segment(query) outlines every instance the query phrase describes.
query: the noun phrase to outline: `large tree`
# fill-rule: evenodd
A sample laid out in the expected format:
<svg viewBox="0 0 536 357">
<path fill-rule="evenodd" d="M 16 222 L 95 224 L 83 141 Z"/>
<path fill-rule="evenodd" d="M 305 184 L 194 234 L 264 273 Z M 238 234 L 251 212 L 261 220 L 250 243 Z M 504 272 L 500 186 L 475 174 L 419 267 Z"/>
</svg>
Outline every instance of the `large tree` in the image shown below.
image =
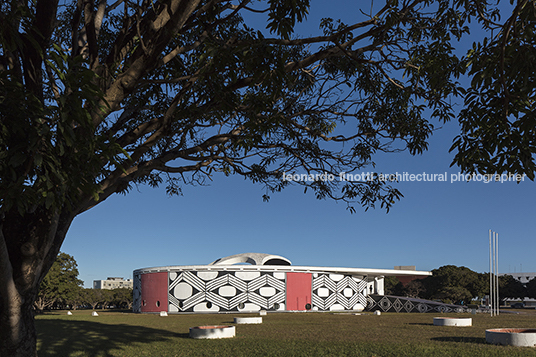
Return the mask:
<svg viewBox="0 0 536 357">
<path fill-rule="evenodd" d="M 104 300 L 106 299 L 105 294 L 108 295 L 109 291 L 107 291 L 100 289 L 96 289 L 88 288 L 84 290 L 84 302 L 90 305 L 94 311 L 100 302 L 104 305 Z"/>
<path fill-rule="evenodd" d="M 36 308 L 41 311 L 52 306 L 55 302 L 62 301 L 71 300 L 73 296 L 78 293 L 79 289 L 83 283 L 78 277 L 79 274 L 76 261 L 73 257 L 61 251 L 56 258 L 54 263 L 40 284 L 39 292 L 35 304 Z"/>
<path fill-rule="evenodd" d="M 123 1 L 65 0 L 7 0 L 0 4 L 0 249 L 0 355 L 36 355 L 32 308 L 40 283 L 55 260 L 73 218 L 117 193 L 126 193 L 134 184 L 167 185 L 168 193 L 180 193 L 181 185 L 199 183 L 217 173 L 236 174 L 266 186 L 267 195 L 292 183 L 304 185 L 321 198 L 328 197 L 369 207 L 379 205 L 388 209 L 402 194 L 379 178 L 353 177 L 345 181 L 339 180 L 339 173 L 354 173 L 372 164 L 375 152 L 407 150 L 413 155 L 424 151 L 435 124 L 454 117 L 448 96 L 459 91 L 454 79 L 465 68 L 455 55 L 452 43 L 466 31 L 465 23 L 470 15 L 486 19 L 491 15 L 484 1 L 391 1 L 355 12 L 355 22 L 347 24 L 328 18 L 320 23 L 321 33 L 306 38 L 293 35 L 295 24 L 306 18 L 310 1 L 154 0 Z M 294 173 L 311 174 L 310 179 L 293 182 Z"/>
<path fill-rule="evenodd" d="M 125 308 L 129 310 L 132 310 L 133 300 L 133 289 L 131 288 L 117 288 L 112 290 L 113 292 L 113 301 L 117 308 Z"/>
<path fill-rule="evenodd" d="M 484 296 L 489 290 L 489 286 L 486 279 L 487 275 L 477 273 L 466 267 L 460 267 L 452 265 L 446 265 L 432 271 L 433 275 L 422 280 L 426 291 L 422 296 L 431 299 L 440 299 L 449 300 L 455 303 L 462 304 L 460 303 L 469 304 L 473 298 Z"/>
</svg>

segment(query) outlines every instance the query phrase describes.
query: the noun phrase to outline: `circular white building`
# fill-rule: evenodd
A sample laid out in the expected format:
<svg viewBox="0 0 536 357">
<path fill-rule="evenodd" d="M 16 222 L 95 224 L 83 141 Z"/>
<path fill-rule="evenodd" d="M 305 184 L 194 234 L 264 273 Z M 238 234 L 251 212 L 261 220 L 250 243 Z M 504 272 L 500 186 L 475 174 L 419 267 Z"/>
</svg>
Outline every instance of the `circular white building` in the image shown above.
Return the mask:
<svg viewBox="0 0 536 357">
<path fill-rule="evenodd" d="M 283 311 L 341 311 L 345 310 L 362 311 L 367 305 L 367 296 L 371 294 L 383 295 L 383 276 L 429 276 L 430 272 L 410 270 L 401 270 L 292 266 L 290 260 L 276 255 L 256 253 L 245 253 L 219 259 L 208 265 L 172 266 L 138 269 L 134 271 L 134 312 L 151 313 L 165 311 L 169 313 L 224 312 L 255 312 L 260 310 Z"/>
</svg>

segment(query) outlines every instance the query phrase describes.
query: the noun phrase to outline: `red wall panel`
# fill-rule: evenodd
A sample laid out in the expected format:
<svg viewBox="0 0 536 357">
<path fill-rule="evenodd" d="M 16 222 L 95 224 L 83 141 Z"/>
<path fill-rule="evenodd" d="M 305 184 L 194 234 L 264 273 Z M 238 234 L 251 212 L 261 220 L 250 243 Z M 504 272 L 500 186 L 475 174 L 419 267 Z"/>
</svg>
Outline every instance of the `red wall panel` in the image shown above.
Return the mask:
<svg viewBox="0 0 536 357">
<path fill-rule="evenodd" d="M 168 272 L 159 272 L 157 273 L 149 273 L 141 275 L 141 294 L 142 298 L 141 305 L 141 312 L 153 312 L 168 311 Z"/>
<path fill-rule="evenodd" d="M 305 305 L 309 304 L 309 310 L 311 305 L 312 283 L 312 275 L 309 273 L 289 273 L 286 274 L 286 310 L 297 311 L 302 311 L 307 309 Z"/>
</svg>

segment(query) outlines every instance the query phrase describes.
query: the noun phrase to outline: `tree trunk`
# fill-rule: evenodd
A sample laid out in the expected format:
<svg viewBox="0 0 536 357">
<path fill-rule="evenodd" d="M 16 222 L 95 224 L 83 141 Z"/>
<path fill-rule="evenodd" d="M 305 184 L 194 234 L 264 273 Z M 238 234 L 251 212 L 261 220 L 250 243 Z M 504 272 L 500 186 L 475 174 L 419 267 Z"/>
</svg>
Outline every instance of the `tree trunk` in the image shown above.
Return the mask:
<svg viewBox="0 0 536 357">
<path fill-rule="evenodd" d="M 0 356 L 18 357 L 37 356 L 36 346 L 37 338 L 34 322 L 34 303 L 37 297 L 41 281 L 52 265 L 58 253 L 72 218 L 62 219 L 59 213 L 54 210 L 36 209 L 30 213 L 9 212 L 0 216 Z"/>
<path fill-rule="evenodd" d="M 37 342 L 37 334 L 35 329 L 33 309 L 33 301 L 31 297 L 21 297 L 15 296 L 10 299 L 14 302 L 8 307 L 3 306 L 0 312 L 0 356 L 18 357 L 37 356 L 36 344 Z"/>
</svg>

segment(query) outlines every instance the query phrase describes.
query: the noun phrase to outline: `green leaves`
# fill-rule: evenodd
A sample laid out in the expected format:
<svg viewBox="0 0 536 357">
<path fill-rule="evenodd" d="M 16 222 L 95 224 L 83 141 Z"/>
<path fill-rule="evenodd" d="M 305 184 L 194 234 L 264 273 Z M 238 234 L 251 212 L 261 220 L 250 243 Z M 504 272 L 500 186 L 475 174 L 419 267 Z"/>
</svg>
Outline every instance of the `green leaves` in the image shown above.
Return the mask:
<svg viewBox="0 0 536 357">
<path fill-rule="evenodd" d="M 451 149 L 456 153 L 453 163 L 466 172 L 526 174 L 529 178 L 534 179 L 536 167 L 535 161 L 536 147 L 536 79 L 536 38 L 533 30 L 536 19 L 536 11 L 531 2 L 518 2 L 511 16 L 497 30 L 499 35 L 492 38 L 485 38 L 479 43 L 475 43 L 468 53 L 465 61 L 471 77 L 471 86 L 465 95 L 464 108 L 458 117 L 463 131 L 455 140 Z"/>
<path fill-rule="evenodd" d="M 300 22 L 304 21 L 307 15 L 310 4 L 310 0 L 286 0 L 282 1 L 278 0 L 268 0 L 269 7 L 269 21 L 267 27 L 272 33 L 275 33 L 286 39 L 290 38 L 290 35 L 293 33 L 296 22 Z"/>
<path fill-rule="evenodd" d="M 82 57 L 72 59 L 60 46 L 54 45 L 48 54 L 46 64 L 54 76 L 48 84 L 51 91 L 57 93 L 55 100 L 42 103 L 27 93 L 17 77 L 4 72 L 3 82 L 5 90 L 0 98 L 1 129 L 0 134 L 0 155 L 3 159 L 0 165 L 0 204 L 2 210 L 10 210 L 14 205 L 21 214 L 41 204 L 47 209 L 59 209 L 73 203 L 83 195 L 95 196 L 99 188 L 94 181 L 101 170 L 102 160 L 117 155 L 118 148 L 108 142 L 106 138 L 95 136 L 90 111 L 98 109 L 98 103 L 102 98 L 102 94 L 96 83 L 95 73 L 86 68 Z M 19 103 L 16 107 L 11 103 Z"/>
</svg>

